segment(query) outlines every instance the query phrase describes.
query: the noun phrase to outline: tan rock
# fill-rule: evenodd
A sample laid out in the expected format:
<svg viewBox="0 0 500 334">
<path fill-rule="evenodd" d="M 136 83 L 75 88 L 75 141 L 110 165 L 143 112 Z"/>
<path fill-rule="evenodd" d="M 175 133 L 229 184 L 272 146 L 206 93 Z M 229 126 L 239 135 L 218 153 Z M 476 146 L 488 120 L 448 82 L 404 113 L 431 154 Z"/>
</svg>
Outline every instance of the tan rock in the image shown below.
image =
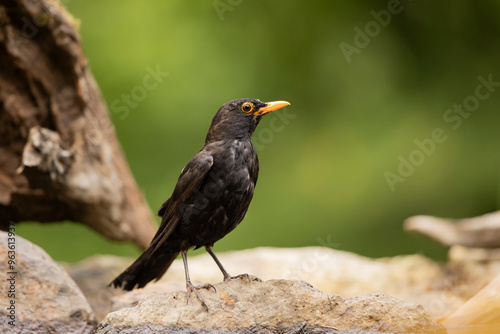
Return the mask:
<svg viewBox="0 0 500 334">
<path fill-rule="evenodd" d="M 446 333 L 445 329 L 420 306 L 392 297 L 380 294 L 345 299 L 335 293 L 326 294 L 301 281 L 289 280 L 272 280 L 263 282 L 252 276 L 250 281 L 239 279 L 215 284 L 216 292 L 212 290 L 199 290 L 209 308 L 207 313 L 194 294 L 187 304 L 185 291 L 181 291 L 151 295 L 142 300 L 136 307 L 126 308 L 110 313 L 98 326 L 95 333 L 102 334 L 125 332 L 130 333 L 192 333 L 196 332 L 211 333 L 244 333 L 248 332 L 271 333 L 281 332 L 298 333 L 310 332 L 319 333 L 334 333 L 338 331 L 356 333 Z"/>
<path fill-rule="evenodd" d="M 376 293 L 385 293 L 415 303 L 422 304 L 427 311 L 436 317 L 442 317 L 454 311 L 489 281 L 487 275 L 482 278 L 473 276 L 473 269 L 467 271 L 467 279 L 463 279 L 461 266 L 452 269 L 419 255 L 410 255 L 391 258 L 371 259 L 351 253 L 323 247 L 305 247 L 303 248 L 261 248 L 217 254 L 229 273 L 233 275 L 244 273 L 255 275 L 265 280 L 276 279 L 294 279 L 306 281 L 326 293 L 332 292 L 347 297 L 351 297 Z M 111 280 L 133 261 L 113 256 L 97 256 L 89 259 L 68 268 L 69 273 L 81 287 L 89 301 L 101 320 L 111 309 L 111 297 L 122 292 L 118 290 L 110 290 L 105 287 Z M 184 268 L 181 260 L 176 260 L 160 282 L 179 282 L 175 285 L 168 284 L 164 285 L 150 284 L 143 290 L 138 290 L 131 295 L 115 300 L 115 310 L 120 307 L 136 305 L 137 301 L 152 293 L 159 293 L 179 289 L 184 290 Z M 204 283 L 216 283 L 222 281 L 222 275 L 208 253 L 189 258 L 189 266 L 192 280 Z M 471 282 L 484 282 L 472 285 Z"/>
<path fill-rule="evenodd" d="M 90 333 L 97 323 L 93 312 L 79 288 L 66 272 L 61 265 L 55 263 L 47 253 L 37 246 L 19 236 L 12 236 L 10 240 L 7 232 L 0 232 L 0 271 L 8 276 L 8 284 L 4 281 L 0 286 L 0 327 L 8 333 L 35 333 L 39 334 L 46 333 Z M 15 261 L 9 269 L 9 263 L 2 259 L 7 259 L 9 251 L 15 251 Z M 14 304 L 14 309 L 7 309 Z M 14 320 L 14 325 L 8 323 Z"/>
<path fill-rule="evenodd" d="M 106 255 L 95 255 L 84 260 L 78 263 L 72 264 L 63 263 L 64 268 L 80 288 L 94 311 L 98 321 L 102 320 L 110 311 L 111 299 L 115 295 L 124 293 L 120 290 L 110 289 L 107 286 L 111 280 L 133 261 L 132 259 L 121 257 Z"/>
</svg>

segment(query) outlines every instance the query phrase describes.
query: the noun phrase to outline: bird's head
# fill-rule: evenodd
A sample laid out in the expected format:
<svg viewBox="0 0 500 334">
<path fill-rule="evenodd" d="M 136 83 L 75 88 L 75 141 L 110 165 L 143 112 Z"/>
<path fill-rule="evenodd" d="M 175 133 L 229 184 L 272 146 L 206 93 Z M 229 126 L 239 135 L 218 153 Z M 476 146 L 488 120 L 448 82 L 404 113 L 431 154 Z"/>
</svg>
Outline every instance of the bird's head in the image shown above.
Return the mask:
<svg viewBox="0 0 500 334">
<path fill-rule="evenodd" d="M 206 142 L 227 139 L 250 139 L 252 134 L 256 128 L 263 115 L 291 104 L 285 101 L 263 102 L 257 99 L 244 98 L 230 101 L 222 106 L 214 117 L 207 135 Z"/>
</svg>

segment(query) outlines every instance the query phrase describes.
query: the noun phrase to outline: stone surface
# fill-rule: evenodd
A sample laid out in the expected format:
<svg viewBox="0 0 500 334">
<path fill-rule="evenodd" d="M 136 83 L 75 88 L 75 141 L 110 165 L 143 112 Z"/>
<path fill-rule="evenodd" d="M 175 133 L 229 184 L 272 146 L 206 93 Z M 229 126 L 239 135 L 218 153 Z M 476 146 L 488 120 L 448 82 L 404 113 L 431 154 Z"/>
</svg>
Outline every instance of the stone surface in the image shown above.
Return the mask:
<svg viewBox="0 0 500 334">
<path fill-rule="evenodd" d="M 100 321 L 110 312 L 111 298 L 116 295 L 124 292 L 117 289 L 110 289 L 107 287 L 113 278 L 117 275 L 126 267 L 131 263 L 132 259 L 114 256 L 104 255 L 95 255 L 75 264 L 70 264 L 64 263 L 62 264 L 68 273 L 77 284 L 85 296 L 95 313 L 96 318 Z"/>
<path fill-rule="evenodd" d="M 126 308 L 110 313 L 98 326 L 95 333 L 101 334 L 122 333 L 194 333 L 198 332 L 217 333 L 245 333 L 249 332 L 262 333 L 300 332 L 321 333 L 351 332 L 364 333 L 446 333 L 444 327 L 425 311 L 422 306 L 406 302 L 402 300 L 382 294 L 375 294 L 362 297 L 344 298 L 336 294 L 326 294 L 304 282 L 293 280 L 271 280 L 263 282 L 251 276 L 250 281 L 246 279 L 236 279 L 215 284 L 215 290 L 199 290 L 209 308 L 208 313 L 193 293 L 188 304 L 185 291 L 180 291 L 151 295 L 140 301 L 136 307 Z"/>
<path fill-rule="evenodd" d="M 436 317 L 442 317 L 455 310 L 490 281 L 494 271 L 477 271 L 472 265 L 467 271 L 463 270 L 464 263 L 455 263 L 452 268 L 435 262 L 420 255 L 399 256 L 392 258 L 372 259 L 350 253 L 323 247 L 306 247 L 302 248 L 261 248 L 217 254 L 229 273 L 233 275 L 248 273 L 266 280 L 273 279 L 295 279 L 307 281 L 323 292 L 333 292 L 346 297 L 351 297 L 376 293 L 384 293 L 415 303 L 422 304 L 427 311 Z M 101 320 L 111 309 L 110 298 L 122 291 L 105 289 L 108 283 L 134 260 L 111 256 L 96 256 L 74 265 L 68 266 L 69 273 L 81 288 Z M 145 289 L 138 290 L 124 299 L 116 300 L 115 307 L 131 305 L 150 294 L 184 289 L 184 271 L 182 261 L 177 259 L 159 283 L 147 285 Z M 216 283 L 222 281 L 222 275 L 208 253 L 189 258 L 189 266 L 192 280 L 204 283 Z M 161 282 L 178 282 L 166 284 Z M 482 272 L 475 276 L 474 272 Z"/>
<path fill-rule="evenodd" d="M 13 227 L 10 233 L 0 232 L 0 271 L 7 276 L 7 283 L 4 274 L 0 287 L 0 327 L 3 333 L 41 334 L 46 333 L 90 333 L 97 323 L 92 310 L 78 287 L 65 271 L 62 266 L 54 262 L 50 256 L 39 247 L 16 235 Z M 7 259 L 9 255 L 15 261 L 10 263 L 2 259 Z M 14 309 L 8 310 L 13 301 Z M 14 253 L 8 253 L 8 251 L 15 251 L 15 260 L 13 257 Z M 14 326 L 8 323 L 13 321 Z"/>
</svg>

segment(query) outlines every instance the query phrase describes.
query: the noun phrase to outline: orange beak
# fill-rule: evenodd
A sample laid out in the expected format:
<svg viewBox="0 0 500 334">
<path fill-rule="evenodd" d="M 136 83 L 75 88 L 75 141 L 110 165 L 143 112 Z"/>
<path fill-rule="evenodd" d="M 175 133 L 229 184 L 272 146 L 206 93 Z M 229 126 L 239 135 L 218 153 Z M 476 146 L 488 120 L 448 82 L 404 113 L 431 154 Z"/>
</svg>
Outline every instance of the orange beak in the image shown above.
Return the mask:
<svg viewBox="0 0 500 334">
<path fill-rule="evenodd" d="M 266 105 L 255 112 L 255 115 L 263 115 L 268 113 L 286 106 L 290 105 L 290 103 L 286 101 L 273 101 L 275 102 L 270 102 L 266 103 Z"/>
</svg>

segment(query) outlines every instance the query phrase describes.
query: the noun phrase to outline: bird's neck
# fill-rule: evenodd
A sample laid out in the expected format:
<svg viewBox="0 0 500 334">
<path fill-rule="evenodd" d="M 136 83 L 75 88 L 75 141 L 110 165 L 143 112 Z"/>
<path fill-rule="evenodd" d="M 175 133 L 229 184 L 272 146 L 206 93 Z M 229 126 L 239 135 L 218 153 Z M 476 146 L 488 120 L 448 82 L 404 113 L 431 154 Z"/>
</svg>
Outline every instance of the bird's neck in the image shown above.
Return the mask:
<svg viewBox="0 0 500 334">
<path fill-rule="evenodd" d="M 252 120 L 252 122 L 248 122 L 248 124 L 243 124 L 221 121 L 212 123 L 206 137 L 205 143 L 207 144 L 212 142 L 221 141 L 246 140 L 251 141 L 251 137 L 259 121 L 260 120 Z"/>
<path fill-rule="evenodd" d="M 237 140 L 244 141 L 248 140 L 249 142 L 251 139 L 251 134 L 247 132 L 248 133 L 242 132 L 229 133 L 227 132 L 222 133 L 214 132 L 209 132 L 206 137 L 205 144 L 207 144 L 219 141 L 232 141 Z"/>
</svg>

